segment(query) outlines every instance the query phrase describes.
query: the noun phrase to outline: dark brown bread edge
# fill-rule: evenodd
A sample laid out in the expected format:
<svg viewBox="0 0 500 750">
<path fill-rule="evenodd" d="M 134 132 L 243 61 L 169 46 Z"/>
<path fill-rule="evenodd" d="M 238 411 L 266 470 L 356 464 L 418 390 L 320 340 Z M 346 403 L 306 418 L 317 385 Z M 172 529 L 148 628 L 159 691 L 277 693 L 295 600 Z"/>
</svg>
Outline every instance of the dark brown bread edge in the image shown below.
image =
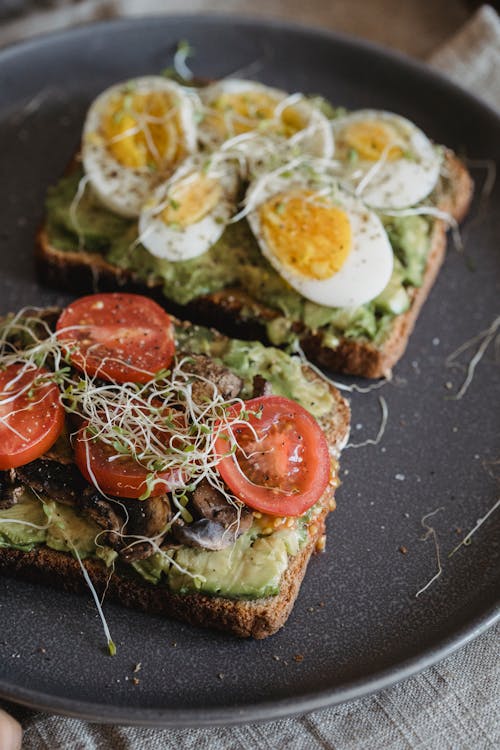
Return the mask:
<svg viewBox="0 0 500 750">
<path fill-rule="evenodd" d="M 232 336 L 266 340 L 265 323 L 277 316 L 276 311 L 257 302 L 239 289 L 226 289 L 201 297 L 184 307 L 177 305 L 166 298 L 159 283 L 146 284 L 131 272 L 111 265 L 100 254 L 77 251 L 62 251 L 50 245 L 45 227 L 43 225 L 38 233 L 35 257 L 38 275 L 44 283 L 57 288 L 84 294 L 94 291 L 108 291 L 123 290 L 144 293 L 152 297 L 174 314 L 200 324 L 213 326 Z M 437 219 L 434 225 L 427 265 L 422 286 L 412 290 L 411 306 L 407 312 L 395 318 L 390 334 L 380 348 L 368 341 L 343 338 L 335 349 L 323 346 L 321 333 L 305 332 L 301 337 L 302 346 L 310 360 L 329 370 L 372 378 L 387 376 L 404 352 L 420 310 L 428 295 L 444 259 L 446 246 L 446 226 L 444 221 Z M 447 152 L 445 161 L 450 189 L 440 201 L 439 208 L 449 213 L 457 221 L 462 221 L 469 207 L 473 190 L 472 180 L 466 168 L 451 152 Z"/>
</svg>

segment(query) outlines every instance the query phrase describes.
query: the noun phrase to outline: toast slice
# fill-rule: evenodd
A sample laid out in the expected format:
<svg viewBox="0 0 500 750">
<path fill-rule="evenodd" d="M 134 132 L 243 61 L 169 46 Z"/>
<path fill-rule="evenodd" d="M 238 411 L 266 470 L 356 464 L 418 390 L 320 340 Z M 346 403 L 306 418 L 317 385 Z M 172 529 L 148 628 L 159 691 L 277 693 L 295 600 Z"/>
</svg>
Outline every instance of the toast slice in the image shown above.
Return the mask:
<svg viewBox="0 0 500 750">
<path fill-rule="evenodd" d="M 39 229 L 37 240 L 36 261 L 38 273 L 43 282 L 49 285 L 79 293 L 120 290 L 147 294 L 177 314 L 194 322 L 211 325 L 232 336 L 268 341 L 267 326 L 282 315 L 278 310 L 256 300 L 242 287 L 227 287 L 209 294 L 201 295 L 182 307 L 168 299 L 168 291 L 159 279 L 151 278 L 146 282 L 131 270 L 113 265 L 100 252 L 90 252 L 84 248 L 62 249 L 51 242 L 47 224 Z M 376 343 L 365 337 L 337 336 L 335 344 L 326 343 L 322 331 L 309 328 L 299 321 L 294 321 L 291 327 L 306 354 L 311 361 L 332 371 L 372 378 L 387 376 L 404 352 L 420 310 L 428 295 L 445 257 L 447 227 L 444 220 L 437 218 L 433 220 L 424 274 L 421 285 L 407 288 L 410 304 L 406 311 L 392 318 L 388 331 L 380 343 Z M 436 207 L 460 222 L 466 214 L 472 197 L 473 184 L 467 169 L 450 150 L 445 155 L 446 179 L 442 180 L 436 192 Z"/>
<path fill-rule="evenodd" d="M 313 552 L 324 548 L 325 521 L 328 514 L 335 507 L 334 490 L 338 482 L 335 468 L 330 484 L 305 523 L 305 538 L 296 553 L 289 554 L 287 566 L 282 574 L 277 594 L 254 599 L 229 597 L 196 592 L 178 593 L 170 588 L 166 582 L 149 583 L 129 564 L 117 560 L 113 575 L 103 561 L 94 557 L 88 557 L 82 560 L 96 590 L 100 595 L 106 590 L 107 599 L 153 614 L 165 615 L 196 625 L 216 628 L 241 637 L 265 638 L 275 632 L 284 624 L 292 609 L 309 561 Z M 79 563 L 72 554 L 39 544 L 28 550 L 4 546 L 1 542 L 1 520 L 0 516 L 0 572 L 40 584 L 46 584 L 74 592 L 88 592 Z M 348 437 L 350 413 L 348 404 L 334 387 L 326 384 L 307 365 L 300 368 L 307 383 L 319 385 L 330 394 L 332 408 L 317 419 L 327 439 L 334 468 L 338 465 L 338 456 Z M 229 339 L 216 332 L 212 332 L 213 339 L 221 346 Z M 178 331 L 189 332 L 192 326 L 175 322 Z M 45 457 L 58 461 L 57 452 L 52 451 Z"/>
<path fill-rule="evenodd" d="M 333 494 L 322 499 L 322 511 L 308 531 L 308 540 L 299 553 L 290 558 L 288 566 L 281 579 L 279 595 L 252 600 L 233 599 L 196 593 L 182 595 L 173 593 L 165 586 L 149 584 L 130 571 L 117 570 L 110 578 L 104 563 L 98 560 L 88 559 L 82 561 L 86 568 L 97 592 L 101 595 L 106 589 L 106 599 L 147 613 L 171 617 L 197 626 L 214 628 L 242 637 L 264 638 L 275 633 L 284 625 L 292 610 L 312 554 L 324 547 L 325 520 L 329 511 L 334 509 Z M 54 550 L 45 546 L 41 546 L 29 552 L 9 548 L 0 549 L 0 572 L 35 583 L 53 586 L 72 592 L 85 594 L 89 593 L 78 562 L 71 554 Z"/>
</svg>

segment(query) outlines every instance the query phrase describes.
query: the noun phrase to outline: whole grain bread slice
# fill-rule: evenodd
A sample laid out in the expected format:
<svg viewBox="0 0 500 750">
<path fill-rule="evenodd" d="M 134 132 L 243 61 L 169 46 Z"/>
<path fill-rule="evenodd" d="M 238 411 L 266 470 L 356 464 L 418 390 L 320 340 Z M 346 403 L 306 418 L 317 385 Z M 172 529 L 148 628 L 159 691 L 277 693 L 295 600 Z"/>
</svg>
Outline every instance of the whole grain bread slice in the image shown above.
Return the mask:
<svg viewBox="0 0 500 750">
<path fill-rule="evenodd" d="M 39 276 L 46 284 L 78 293 L 124 290 L 148 294 L 167 307 L 169 311 L 193 322 L 213 326 L 230 335 L 248 339 L 255 338 L 266 340 L 266 324 L 279 315 L 278 311 L 255 300 L 240 288 L 225 288 L 217 292 L 199 297 L 184 307 L 175 304 L 164 295 L 161 282 L 155 281 L 147 284 L 131 271 L 111 265 L 101 254 L 88 252 L 75 247 L 74 251 L 62 250 L 51 245 L 45 224 L 40 228 L 37 239 L 36 263 Z M 443 219 L 435 219 L 422 286 L 410 290 L 410 307 L 406 312 L 395 317 L 388 335 L 380 347 L 367 339 L 341 338 L 335 348 L 325 346 L 321 332 L 311 330 L 298 323 L 295 327 L 304 351 L 311 361 L 332 371 L 372 378 L 387 376 L 404 352 L 420 310 L 428 295 L 445 257 L 447 225 Z M 446 178 L 440 191 L 437 208 L 449 214 L 458 223 L 467 213 L 472 198 L 473 184 L 470 175 L 464 165 L 451 151 L 447 151 L 445 157 Z"/>
<path fill-rule="evenodd" d="M 83 562 L 97 591 L 101 594 L 105 591 L 108 599 L 145 612 L 174 618 L 194 625 L 215 628 L 242 637 L 264 638 L 276 632 L 286 621 L 294 605 L 309 561 L 313 552 L 323 546 L 326 516 L 335 507 L 334 494 L 334 481 L 319 501 L 319 511 L 307 528 L 307 539 L 297 554 L 289 558 L 289 564 L 281 579 L 279 595 L 253 600 L 240 600 L 198 593 L 176 594 L 165 585 L 148 583 L 128 565 L 118 565 L 112 576 L 103 561 L 86 558 Z M 39 584 L 54 586 L 72 592 L 89 593 L 78 562 L 71 554 L 54 550 L 42 544 L 29 552 L 8 548 L 0 548 L 0 572 Z M 350 411 L 347 402 L 333 386 L 329 386 L 334 400 L 334 409 L 319 421 L 328 441 L 332 458 L 336 459 L 348 438 L 350 418 Z M 304 365 L 304 371 L 311 383 L 319 377 Z"/>
<path fill-rule="evenodd" d="M 182 595 L 173 593 L 164 585 L 146 583 L 138 574 L 132 575 L 130 571 L 117 570 L 110 576 L 109 571 L 101 561 L 87 558 L 83 562 L 97 591 L 101 596 L 107 585 L 106 599 L 152 614 L 170 617 L 198 626 L 214 628 L 241 637 L 265 638 L 280 629 L 286 621 L 293 607 L 310 558 L 324 533 L 324 520 L 328 511 L 326 507 L 301 551 L 291 559 L 281 581 L 279 595 L 253 600 L 240 600 L 195 593 Z M 45 546 L 40 546 L 29 552 L 9 548 L 0 549 L 0 572 L 39 584 L 45 584 L 76 593 L 89 593 L 78 562 L 68 553 L 56 551 Z"/>
</svg>

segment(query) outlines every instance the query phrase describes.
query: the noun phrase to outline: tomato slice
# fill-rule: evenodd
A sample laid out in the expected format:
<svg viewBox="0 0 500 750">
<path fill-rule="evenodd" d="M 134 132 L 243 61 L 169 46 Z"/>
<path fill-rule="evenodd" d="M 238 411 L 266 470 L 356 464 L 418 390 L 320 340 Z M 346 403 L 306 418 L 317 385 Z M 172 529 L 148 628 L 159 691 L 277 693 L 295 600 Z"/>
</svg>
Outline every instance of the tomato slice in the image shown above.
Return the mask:
<svg viewBox="0 0 500 750">
<path fill-rule="evenodd" d="M 60 402 L 60 393 L 56 384 L 49 382 L 34 383 L 36 378 L 50 374 L 47 370 L 40 368 L 27 370 L 22 364 L 12 364 L 0 373 L 0 470 L 15 468 L 30 462 L 44 454 L 55 442 L 61 433 L 64 425 L 65 415 L 64 409 Z"/>
<path fill-rule="evenodd" d="M 75 442 L 75 462 L 83 475 L 91 484 L 96 484 L 101 491 L 107 494 L 125 498 L 139 498 L 147 491 L 147 478 L 150 473 L 146 468 L 129 456 L 123 456 L 116 458 L 117 451 L 112 447 L 101 441 L 92 438 L 87 431 L 90 422 L 86 422 L 82 425 Z M 154 485 L 149 496 L 159 496 L 173 489 L 184 485 L 184 478 L 180 470 L 171 470 L 156 473 L 154 478 L 161 481 Z"/>
<path fill-rule="evenodd" d="M 244 409 L 250 413 L 243 423 L 232 425 L 232 432 L 239 447 L 233 455 L 227 455 L 230 447 L 228 431 L 223 431 L 216 441 L 215 448 L 217 455 L 224 456 L 218 465 L 218 469 L 223 479 L 236 496 L 251 508 L 268 514 L 280 516 L 299 516 L 317 502 L 326 489 L 330 479 L 330 459 L 327 441 L 319 425 L 309 412 L 295 402 L 280 396 L 265 396 L 246 401 Z M 227 411 L 228 419 L 234 419 L 241 413 L 242 405 L 236 405 Z"/>
<path fill-rule="evenodd" d="M 168 368 L 174 355 L 175 348 L 173 324 L 168 314 L 155 302 L 143 296 L 123 293 L 103 293 L 80 298 L 69 305 L 62 313 L 57 323 L 58 338 L 69 350 L 72 364 L 90 376 L 96 375 L 103 379 L 120 383 L 129 382 L 146 383 L 161 369 Z"/>
</svg>

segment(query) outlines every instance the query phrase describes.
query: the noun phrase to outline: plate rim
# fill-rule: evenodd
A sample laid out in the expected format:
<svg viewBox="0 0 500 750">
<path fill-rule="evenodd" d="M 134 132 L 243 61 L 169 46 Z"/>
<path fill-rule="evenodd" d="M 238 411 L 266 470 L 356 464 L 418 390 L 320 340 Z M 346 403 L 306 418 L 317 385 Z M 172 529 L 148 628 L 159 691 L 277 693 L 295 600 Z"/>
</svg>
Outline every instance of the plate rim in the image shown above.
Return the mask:
<svg viewBox="0 0 500 750">
<path fill-rule="evenodd" d="M 453 629 L 417 654 L 364 678 L 348 681 L 339 686 L 292 697 L 251 703 L 238 707 L 182 709 L 127 707 L 82 701 L 51 696 L 44 692 L 22 688 L 13 688 L 4 680 L 0 679 L 0 699 L 11 701 L 32 709 L 50 711 L 62 715 L 99 723 L 162 728 L 228 726 L 258 721 L 268 721 L 346 703 L 379 691 L 417 674 L 457 651 L 500 621 L 500 601 L 488 606 L 468 622 Z M 311 25 L 265 17 L 214 12 L 199 14 L 192 13 L 154 14 L 138 17 L 125 17 L 88 23 L 14 42 L 0 49 L 0 64 L 47 47 L 58 41 L 64 42 L 67 38 L 105 32 L 109 29 L 123 30 L 150 26 L 156 23 L 162 23 L 227 25 L 279 30 L 284 32 L 320 37 L 331 44 L 351 49 L 358 49 L 389 61 L 415 74 L 427 77 L 439 86 L 485 113 L 500 130 L 500 115 L 492 106 L 422 61 L 410 57 L 402 52 L 365 39 Z"/>
<path fill-rule="evenodd" d="M 350 702 L 378 692 L 416 675 L 451 655 L 500 622 L 500 604 L 494 604 L 471 621 L 456 629 L 420 654 L 400 662 L 397 667 L 390 667 L 375 673 L 368 679 L 358 679 L 347 682 L 344 686 L 306 694 L 302 696 L 253 703 L 240 707 L 182 709 L 174 708 L 149 709 L 107 705 L 103 714 L 103 704 L 55 697 L 48 697 L 46 693 L 23 688 L 6 693 L 4 680 L 0 681 L 0 699 L 9 700 L 35 710 L 51 711 L 57 714 L 101 724 L 115 724 L 156 728 L 205 728 L 217 726 L 229 726 L 280 719 L 314 711 Z"/>
</svg>

